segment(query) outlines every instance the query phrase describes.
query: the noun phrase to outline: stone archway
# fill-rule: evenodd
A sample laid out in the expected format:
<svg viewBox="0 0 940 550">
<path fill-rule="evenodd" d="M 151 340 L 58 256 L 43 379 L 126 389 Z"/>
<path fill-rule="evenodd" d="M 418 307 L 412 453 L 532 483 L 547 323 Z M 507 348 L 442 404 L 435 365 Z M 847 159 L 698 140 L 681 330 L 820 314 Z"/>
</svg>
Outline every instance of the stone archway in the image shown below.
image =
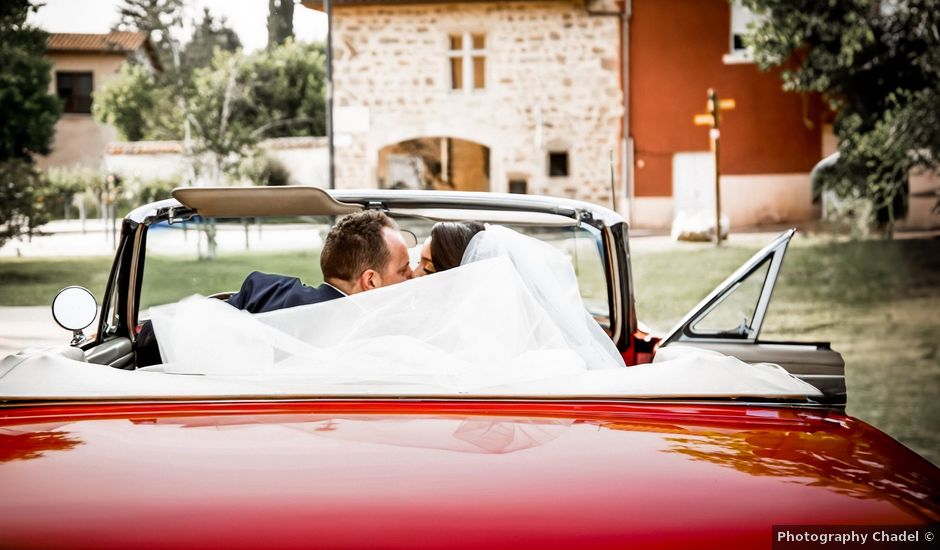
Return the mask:
<svg viewBox="0 0 940 550">
<path fill-rule="evenodd" d="M 379 188 L 425 189 L 470 191 L 490 191 L 491 185 L 490 148 L 477 142 L 446 136 L 434 137 L 422 137 L 401 141 L 381 148 L 378 152 L 377 172 Z"/>
</svg>

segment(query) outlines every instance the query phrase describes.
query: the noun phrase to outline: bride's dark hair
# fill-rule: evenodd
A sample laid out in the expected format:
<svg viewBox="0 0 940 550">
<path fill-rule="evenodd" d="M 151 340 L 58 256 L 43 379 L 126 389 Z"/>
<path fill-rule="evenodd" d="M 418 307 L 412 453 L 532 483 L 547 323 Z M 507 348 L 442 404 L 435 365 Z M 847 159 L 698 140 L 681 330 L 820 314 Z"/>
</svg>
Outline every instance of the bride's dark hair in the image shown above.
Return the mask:
<svg viewBox="0 0 940 550">
<path fill-rule="evenodd" d="M 438 222 L 431 229 L 431 253 L 435 271 L 442 271 L 459 266 L 465 250 L 471 240 L 478 232 L 482 231 L 486 228 L 482 223 L 475 221 L 459 221 L 455 222 Z"/>
</svg>

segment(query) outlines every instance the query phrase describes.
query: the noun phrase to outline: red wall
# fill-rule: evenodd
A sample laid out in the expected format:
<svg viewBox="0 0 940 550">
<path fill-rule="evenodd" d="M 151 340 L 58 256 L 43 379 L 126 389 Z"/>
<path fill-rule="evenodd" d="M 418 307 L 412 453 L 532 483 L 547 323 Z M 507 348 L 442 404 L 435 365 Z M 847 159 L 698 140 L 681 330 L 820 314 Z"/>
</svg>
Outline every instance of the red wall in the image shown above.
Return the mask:
<svg viewBox="0 0 940 550">
<path fill-rule="evenodd" d="M 672 154 L 679 151 L 709 151 L 708 127 L 693 125 L 692 115 L 706 112 L 706 90 L 713 86 L 721 98 L 735 98 L 736 110 L 724 112 L 721 121 L 721 174 L 806 173 L 821 159 L 820 104 L 818 98 L 782 91 L 780 75 L 776 72 L 760 72 L 755 64 L 724 64 L 721 57 L 729 52 L 730 32 L 730 8 L 727 0 L 634 0 L 630 29 L 630 132 L 635 141 L 635 195 L 640 196 L 668 196 L 672 194 Z M 804 113 L 813 123 L 811 130 L 803 123 Z"/>
</svg>

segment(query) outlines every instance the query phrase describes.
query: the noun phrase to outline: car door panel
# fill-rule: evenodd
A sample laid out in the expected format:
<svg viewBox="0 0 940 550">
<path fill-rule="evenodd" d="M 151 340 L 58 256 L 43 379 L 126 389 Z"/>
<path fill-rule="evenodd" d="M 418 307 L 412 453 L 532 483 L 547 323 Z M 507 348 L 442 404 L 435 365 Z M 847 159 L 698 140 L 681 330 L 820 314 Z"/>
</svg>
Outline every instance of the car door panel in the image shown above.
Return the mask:
<svg viewBox="0 0 940 550">
<path fill-rule="evenodd" d="M 846 400 L 844 359 L 826 343 L 761 341 L 759 335 L 787 247 L 796 230 L 792 229 L 783 233 L 769 245 L 753 256 L 686 315 L 660 342 L 659 349 L 680 345 L 717 351 L 749 363 L 773 363 L 779 365 L 795 376 L 818 388 L 825 396 L 819 400 L 836 408 L 844 408 Z"/>
<path fill-rule="evenodd" d="M 133 346 L 129 338 L 123 337 L 115 337 L 84 351 L 86 360 L 91 363 L 106 365 L 117 368 L 128 369 L 134 369 L 134 359 Z"/>
<path fill-rule="evenodd" d="M 703 342 L 693 344 L 683 343 L 682 346 L 714 351 L 737 358 L 747 363 L 772 363 L 781 366 L 791 374 L 812 385 L 825 394 L 821 401 L 835 407 L 844 407 L 846 403 L 846 392 L 844 372 L 844 360 L 839 353 L 831 349 L 827 343 L 773 342 L 736 343 L 722 342 Z"/>
</svg>

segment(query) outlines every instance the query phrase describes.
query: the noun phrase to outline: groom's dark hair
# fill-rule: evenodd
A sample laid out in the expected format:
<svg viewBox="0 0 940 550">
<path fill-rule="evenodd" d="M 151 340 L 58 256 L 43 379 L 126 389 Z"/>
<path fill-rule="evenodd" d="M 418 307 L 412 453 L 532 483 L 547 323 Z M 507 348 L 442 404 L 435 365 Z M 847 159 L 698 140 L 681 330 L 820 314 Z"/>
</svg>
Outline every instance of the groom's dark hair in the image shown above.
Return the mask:
<svg viewBox="0 0 940 550">
<path fill-rule="evenodd" d="M 349 215 L 341 219 L 330 231 L 326 238 L 320 257 L 321 269 L 324 279 L 334 278 L 346 281 L 356 280 L 367 269 L 381 270 L 390 260 L 390 255 L 382 228 L 398 229 L 396 222 L 379 210 L 368 210 Z"/>
</svg>

